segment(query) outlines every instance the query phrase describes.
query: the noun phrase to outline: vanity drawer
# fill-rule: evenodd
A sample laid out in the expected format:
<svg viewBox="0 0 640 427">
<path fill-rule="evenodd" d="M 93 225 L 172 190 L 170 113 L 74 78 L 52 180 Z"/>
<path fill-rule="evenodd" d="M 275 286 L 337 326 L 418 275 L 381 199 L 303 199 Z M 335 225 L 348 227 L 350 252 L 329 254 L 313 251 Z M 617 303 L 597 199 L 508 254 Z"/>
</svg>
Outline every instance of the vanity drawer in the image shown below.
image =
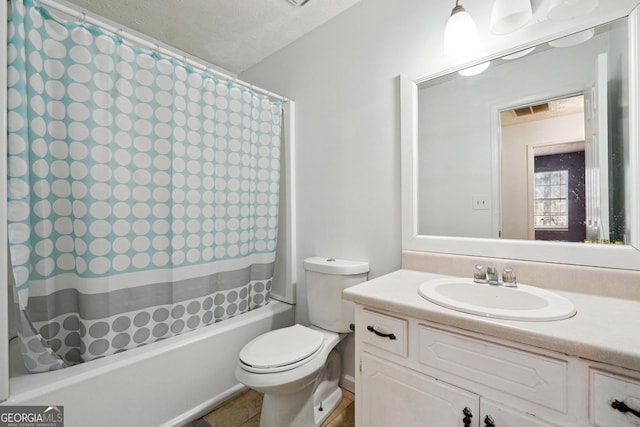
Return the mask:
<svg viewBox="0 0 640 427">
<path fill-rule="evenodd" d="M 407 356 L 407 334 L 408 324 L 407 320 L 390 316 L 365 309 L 362 312 L 362 326 L 363 330 L 361 336 L 362 341 L 392 353 L 405 357 Z"/>
<path fill-rule="evenodd" d="M 419 343 L 419 362 L 433 368 L 518 397 L 561 412 L 567 413 L 568 377 L 568 362 L 533 353 L 528 352 L 426 326 L 418 326 Z"/>
<path fill-rule="evenodd" d="M 590 420 L 592 424 L 602 427 L 617 426 L 636 426 L 640 425 L 640 418 L 629 412 L 625 414 L 611 407 L 611 403 L 615 400 L 622 401 L 630 408 L 636 411 L 640 411 L 640 380 L 629 378 L 598 370 L 592 369 L 590 372 Z"/>
</svg>

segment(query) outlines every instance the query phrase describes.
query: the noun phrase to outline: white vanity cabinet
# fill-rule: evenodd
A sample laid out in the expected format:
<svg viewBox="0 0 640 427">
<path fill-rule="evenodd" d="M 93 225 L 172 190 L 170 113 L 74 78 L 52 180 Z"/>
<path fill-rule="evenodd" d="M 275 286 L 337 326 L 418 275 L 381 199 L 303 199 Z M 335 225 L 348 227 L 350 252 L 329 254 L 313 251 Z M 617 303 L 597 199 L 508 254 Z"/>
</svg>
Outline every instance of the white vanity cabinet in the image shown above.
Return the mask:
<svg viewBox="0 0 640 427">
<path fill-rule="evenodd" d="M 464 426 L 480 427 L 625 426 L 640 426 L 640 418 L 611 409 L 610 401 L 618 399 L 630 405 L 640 402 L 640 381 L 637 373 L 586 361 L 578 358 L 458 329 L 356 304 L 356 425 L 360 427 L 419 426 L 439 427 Z"/>
</svg>

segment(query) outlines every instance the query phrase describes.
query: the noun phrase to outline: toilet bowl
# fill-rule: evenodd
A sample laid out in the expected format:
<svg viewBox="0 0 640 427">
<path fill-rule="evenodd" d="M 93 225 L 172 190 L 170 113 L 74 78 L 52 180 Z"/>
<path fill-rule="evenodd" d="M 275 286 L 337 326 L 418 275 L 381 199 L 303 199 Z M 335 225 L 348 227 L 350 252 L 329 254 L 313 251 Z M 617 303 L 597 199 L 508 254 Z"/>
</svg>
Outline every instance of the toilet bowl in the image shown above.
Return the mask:
<svg viewBox="0 0 640 427">
<path fill-rule="evenodd" d="M 314 402 L 314 390 L 323 391 L 326 396 L 334 395 L 335 407 L 341 399 L 335 400 L 335 390 L 340 391 L 338 381 L 334 381 L 333 390 L 328 390 L 328 384 L 322 382 L 320 374 L 329 369 L 328 356 L 337 344 L 345 335 L 324 331 L 318 328 L 296 325 L 272 331 L 262 335 L 244 347 L 240 354 L 236 377 L 243 384 L 259 392 L 264 394 L 260 426 L 319 426 L 333 408 L 329 399 Z M 299 350 L 295 348 L 295 343 L 300 344 Z"/>
<path fill-rule="evenodd" d="M 239 355 L 235 378 L 245 385 L 264 394 L 260 423 L 260 427 L 282 427 L 286 426 L 307 427 L 319 426 L 339 403 L 342 395 L 339 385 L 341 370 L 341 357 L 334 348 L 351 330 L 353 322 L 353 305 L 341 299 L 343 289 L 365 281 L 369 267 L 367 263 L 318 257 L 312 257 L 304 260 L 307 280 L 307 299 L 311 326 L 296 325 L 268 332 L 254 339 L 244 346 Z"/>
</svg>

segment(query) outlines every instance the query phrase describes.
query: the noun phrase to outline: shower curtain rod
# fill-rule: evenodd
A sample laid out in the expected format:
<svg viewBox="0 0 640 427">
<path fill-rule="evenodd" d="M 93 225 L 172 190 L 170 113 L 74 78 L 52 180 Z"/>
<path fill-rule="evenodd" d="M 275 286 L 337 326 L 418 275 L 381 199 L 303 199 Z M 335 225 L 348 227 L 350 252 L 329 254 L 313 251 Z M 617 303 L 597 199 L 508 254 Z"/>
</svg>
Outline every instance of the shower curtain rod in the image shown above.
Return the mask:
<svg viewBox="0 0 640 427">
<path fill-rule="evenodd" d="M 177 60 L 182 61 L 190 66 L 249 88 L 259 93 L 284 102 L 290 101 L 290 99 L 251 84 L 211 67 L 211 66 L 218 67 L 213 64 L 207 65 L 205 61 L 201 59 L 173 47 L 161 47 L 159 41 L 155 42 L 134 34 L 128 29 L 105 22 L 104 19 L 77 7 L 61 3 L 55 0 L 38 0 L 39 4 L 70 16 L 75 19 L 96 26 L 112 33 L 117 36 L 125 39 L 134 44 L 163 54 Z"/>
</svg>

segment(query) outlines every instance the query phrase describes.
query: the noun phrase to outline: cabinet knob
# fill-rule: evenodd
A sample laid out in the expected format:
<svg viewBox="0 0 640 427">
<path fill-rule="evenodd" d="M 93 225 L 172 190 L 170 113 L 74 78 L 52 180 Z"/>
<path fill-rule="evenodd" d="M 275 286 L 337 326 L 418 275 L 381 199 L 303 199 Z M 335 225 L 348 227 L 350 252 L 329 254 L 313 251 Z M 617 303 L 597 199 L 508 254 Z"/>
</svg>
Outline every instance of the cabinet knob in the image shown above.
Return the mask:
<svg viewBox="0 0 640 427">
<path fill-rule="evenodd" d="M 472 418 L 472 411 L 467 407 L 465 407 L 462 412 L 464 417 L 463 418 L 464 427 L 469 427 L 471 426 Z"/>
<path fill-rule="evenodd" d="M 485 426 L 486 427 L 495 427 L 495 423 L 493 419 L 490 415 L 486 415 L 484 420 Z"/>
</svg>

